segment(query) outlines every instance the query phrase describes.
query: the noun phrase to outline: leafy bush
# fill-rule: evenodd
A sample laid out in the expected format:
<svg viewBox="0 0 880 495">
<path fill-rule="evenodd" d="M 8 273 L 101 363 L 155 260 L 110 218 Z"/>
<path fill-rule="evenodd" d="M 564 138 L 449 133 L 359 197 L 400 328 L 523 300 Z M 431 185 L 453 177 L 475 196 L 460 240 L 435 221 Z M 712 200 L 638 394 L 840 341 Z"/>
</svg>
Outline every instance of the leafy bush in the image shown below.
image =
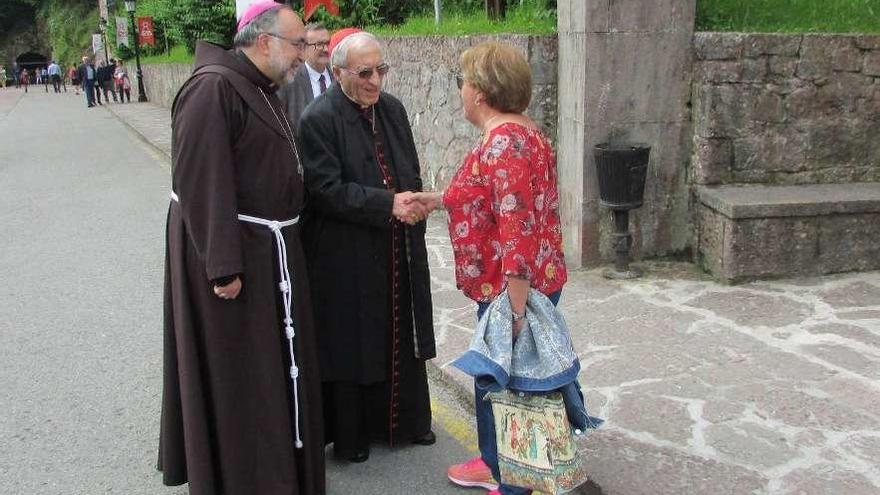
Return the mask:
<svg viewBox="0 0 880 495">
<path fill-rule="evenodd" d="M 697 0 L 697 30 L 711 31 L 806 32 L 880 32 L 880 0 Z"/>
</svg>

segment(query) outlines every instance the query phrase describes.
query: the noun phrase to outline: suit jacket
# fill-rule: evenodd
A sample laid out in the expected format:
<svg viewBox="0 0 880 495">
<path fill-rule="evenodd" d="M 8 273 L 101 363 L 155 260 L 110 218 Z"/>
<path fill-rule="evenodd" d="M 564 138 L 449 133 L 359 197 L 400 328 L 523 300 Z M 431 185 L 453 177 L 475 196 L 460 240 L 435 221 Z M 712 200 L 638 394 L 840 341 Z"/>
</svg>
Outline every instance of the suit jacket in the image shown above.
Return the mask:
<svg viewBox="0 0 880 495">
<path fill-rule="evenodd" d="M 282 87 L 278 92 L 278 96 L 285 105 L 290 123 L 297 129 L 299 128 L 299 120 L 305 107 L 312 102 L 314 98 L 308 70 L 304 62 L 297 70 L 292 82 Z M 334 81 L 331 73 L 330 79 L 327 83 L 328 89 Z"/>
<path fill-rule="evenodd" d="M 87 65 L 92 68 L 93 73 L 93 77 L 92 81 L 97 81 L 97 71 L 93 64 L 80 64 L 77 70 L 77 77 L 80 82 L 85 83 L 87 74 L 87 68 L 86 70 Z"/>
</svg>

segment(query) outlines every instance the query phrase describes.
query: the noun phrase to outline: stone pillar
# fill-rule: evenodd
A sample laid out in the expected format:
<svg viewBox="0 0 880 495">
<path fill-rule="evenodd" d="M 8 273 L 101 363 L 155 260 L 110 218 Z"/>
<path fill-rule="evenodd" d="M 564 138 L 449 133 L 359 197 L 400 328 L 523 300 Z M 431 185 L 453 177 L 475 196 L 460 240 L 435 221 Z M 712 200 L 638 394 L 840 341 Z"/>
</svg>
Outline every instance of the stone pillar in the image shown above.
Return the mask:
<svg viewBox="0 0 880 495">
<path fill-rule="evenodd" d="M 562 216 L 567 260 L 572 267 L 596 264 L 613 258 L 610 240 L 612 229 L 609 212 L 598 205 L 598 189 L 592 150 L 595 144 L 611 140 L 644 142 L 652 146 L 644 205 L 631 216 L 631 228 L 634 237 L 633 254 L 643 256 L 671 254 L 686 248 L 689 239 L 688 200 L 686 170 L 690 147 L 689 100 L 692 71 L 692 50 L 696 0 L 558 0 L 559 72 L 559 101 L 558 157 Z"/>
</svg>

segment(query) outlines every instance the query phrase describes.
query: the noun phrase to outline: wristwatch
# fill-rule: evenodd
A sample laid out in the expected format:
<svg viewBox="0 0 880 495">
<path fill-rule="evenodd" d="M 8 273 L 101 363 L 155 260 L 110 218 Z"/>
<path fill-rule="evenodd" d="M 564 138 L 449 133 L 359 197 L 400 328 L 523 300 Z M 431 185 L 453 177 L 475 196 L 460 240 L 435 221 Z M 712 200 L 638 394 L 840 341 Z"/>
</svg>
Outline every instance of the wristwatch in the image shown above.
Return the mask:
<svg viewBox="0 0 880 495">
<path fill-rule="evenodd" d="M 514 312 L 513 314 L 512 312 L 512 321 L 516 322 L 517 321 L 524 320 L 526 316 L 525 312 L 521 313 L 523 314 L 518 314 Z"/>
</svg>

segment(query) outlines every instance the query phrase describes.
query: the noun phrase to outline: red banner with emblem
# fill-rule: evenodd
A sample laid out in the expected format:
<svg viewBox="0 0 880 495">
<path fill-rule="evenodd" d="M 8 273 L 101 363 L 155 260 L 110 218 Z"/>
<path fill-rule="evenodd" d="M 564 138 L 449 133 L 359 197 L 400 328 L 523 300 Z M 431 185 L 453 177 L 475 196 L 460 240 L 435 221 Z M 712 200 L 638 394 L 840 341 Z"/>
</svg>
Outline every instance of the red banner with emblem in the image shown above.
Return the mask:
<svg viewBox="0 0 880 495">
<path fill-rule="evenodd" d="M 153 28 L 153 20 L 151 16 L 145 16 L 143 17 L 137 17 L 138 37 L 138 41 L 140 46 L 148 45 L 155 46 L 155 38 Z"/>
<path fill-rule="evenodd" d="M 339 7 L 331 0 L 305 0 L 304 5 L 304 17 L 307 21 L 320 6 L 324 6 L 329 13 L 334 16 L 339 16 Z"/>
</svg>

